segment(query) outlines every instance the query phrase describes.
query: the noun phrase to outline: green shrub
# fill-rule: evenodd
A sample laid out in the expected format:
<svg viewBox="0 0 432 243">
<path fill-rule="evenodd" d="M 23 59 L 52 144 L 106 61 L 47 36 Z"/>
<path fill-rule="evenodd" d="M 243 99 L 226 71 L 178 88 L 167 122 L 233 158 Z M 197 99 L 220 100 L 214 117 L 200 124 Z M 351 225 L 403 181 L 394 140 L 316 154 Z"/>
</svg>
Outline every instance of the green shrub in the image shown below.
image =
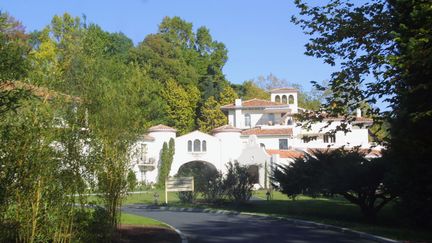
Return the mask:
<svg viewBox="0 0 432 243">
<path fill-rule="evenodd" d="M 134 191 L 136 188 L 138 183 L 135 172 L 133 170 L 129 170 L 127 176 L 127 182 L 129 191 Z"/>
<path fill-rule="evenodd" d="M 236 161 L 235 163 L 229 162 L 227 165 L 228 171 L 226 176 L 224 179 L 224 186 L 226 195 L 228 198 L 236 203 L 243 203 L 248 201 L 252 195 L 253 182 L 246 166 L 242 166 Z"/>
</svg>

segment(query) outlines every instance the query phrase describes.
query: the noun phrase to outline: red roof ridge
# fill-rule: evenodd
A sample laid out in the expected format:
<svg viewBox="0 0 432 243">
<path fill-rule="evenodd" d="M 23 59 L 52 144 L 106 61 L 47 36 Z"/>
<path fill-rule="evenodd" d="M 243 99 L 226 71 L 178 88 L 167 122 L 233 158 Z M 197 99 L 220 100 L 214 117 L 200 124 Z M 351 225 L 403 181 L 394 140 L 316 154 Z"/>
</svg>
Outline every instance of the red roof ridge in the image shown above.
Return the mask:
<svg viewBox="0 0 432 243">
<path fill-rule="evenodd" d="M 178 131 L 174 128 L 167 126 L 163 124 L 159 124 L 154 126 L 153 126 L 148 129 L 149 132 L 175 132 Z"/>
<path fill-rule="evenodd" d="M 278 136 L 279 135 L 286 135 L 291 136 L 293 135 L 293 131 L 292 128 L 275 128 L 263 129 L 260 127 L 254 127 L 256 128 L 246 129 L 248 130 L 243 130 L 241 134 L 244 135 L 256 135 L 261 136 L 259 135 L 265 136 L 269 136 L 274 135 Z"/>
</svg>

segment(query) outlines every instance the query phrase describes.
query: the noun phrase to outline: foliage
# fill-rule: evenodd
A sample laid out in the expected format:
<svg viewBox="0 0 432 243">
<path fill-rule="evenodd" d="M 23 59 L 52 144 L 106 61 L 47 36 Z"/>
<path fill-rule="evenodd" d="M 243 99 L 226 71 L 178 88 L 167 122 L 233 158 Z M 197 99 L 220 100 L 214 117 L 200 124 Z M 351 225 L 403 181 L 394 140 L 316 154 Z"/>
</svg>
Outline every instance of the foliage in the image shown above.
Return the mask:
<svg viewBox="0 0 432 243">
<path fill-rule="evenodd" d="M 31 49 L 28 43 L 28 35 L 24 33 L 24 27 L 10 15 L 0 11 L 0 85 L 3 85 L 5 81 L 10 81 L 25 77 L 27 73 L 27 70 L 29 65 L 27 57 Z M 0 92 L 0 115 L 10 110 L 16 109 L 19 105 L 19 101 L 24 98 L 27 98 L 28 94 L 21 90 L 5 90 L 1 87 Z"/>
<path fill-rule="evenodd" d="M 227 105 L 233 103 L 234 103 L 235 99 L 239 98 L 238 97 L 237 93 L 235 91 L 231 86 L 227 85 L 226 84 L 219 96 L 219 104 L 222 105 Z"/>
<path fill-rule="evenodd" d="M 127 176 L 127 180 L 128 188 L 129 191 L 134 191 L 136 188 L 138 183 L 135 172 L 133 170 L 129 169 Z"/>
<path fill-rule="evenodd" d="M 28 61 L 27 57 L 31 49 L 28 43 L 28 35 L 24 33 L 24 28 L 20 22 L 16 21 L 13 17 L 6 13 L 0 11 L 0 60 L 2 60 L 0 64 L 0 82 L 19 79 L 26 75 L 28 65 Z"/>
<path fill-rule="evenodd" d="M 264 99 L 268 100 L 270 97 L 269 93 L 258 87 L 254 82 L 249 80 L 250 81 L 244 81 L 242 85 L 238 86 L 236 86 L 237 88 L 237 92 L 239 95 L 243 100 L 247 100 L 255 98 L 260 99 Z"/>
<path fill-rule="evenodd" d="M 342 149 L 322 151 L 317 150 L 310 154 L 306 154 L 304 157 L 296 159 L 292 164 L 284 165 L 279 165 L 273 172 L 272 179 L 279 185 L 276 185 L 283 193 L 294 199 L 299 194 L 304 194 L 314 196 L 339 194 L 352 203 L 358 205 L 366 218 L 372 222 L 375 221 L 377 212 L 389 202 L 396 197 L 384 182 L 385 177 L 388 176 L 388 162 L 381 158 L 368 160 L 358 148 L 351 150 Z"/>
<path fill-rule="evenodd" d="M 229 162 L 227 165 L 227 172 L 226 176 L 224 180 L 224 184 L 226 196 L 231 200 L 238 204 L 247 202 L 250 198 L 252 196 L 252 192 L 253 184 L 247 168 L 246 166 L 242 166 L 237 162 Z"/>
<path fill-rule="evenodd" d="M 217 102 L 213 96 L 211 96 L 204 104 L 201 108 L 200 117 L 198 120 L 198 126 L 200 130 L 200 131 L 208 133 L 209 132 L 213 129 L 223 125 L 227 123 L 226 118 L 226 117 L 221 110 L 220 107 L 219 103 Z"/>
<path fill-rule="evenodd" d="M 158 188 L 165 188 L 165 182 L 170 172 L 174 154 L 175 150 L 175 146 L 174 141 L 171 137 L 169 144 L 165 142 L 163 144 L 160 155 L 160 166 L 159 171 L 158 182 L 157 184 Z"/>
<path fill-rule="evenodd" d="M 176 127 L 180 134 L 184 134 L 193 130 L 195 126 L 195 120 L 197 104 L 199 97 L 199 92 L 195 86 L 190 86 L 186 89 L 177 84 L 174 80 L 171 79 L 167 81 L 166 88 L 160 92 L 165 101 L 167 102 L 166 111 L 168 115 L 169 122 L 168 124 Z"/>
<path fill-rule="evenodd" d="M 225 197 L 225 191 L 224 178 L 221 172 L 217 171 L 215 172 L 217 173 L 211 173 L 207 176 L 207 180 L 203 182 L 204 184 L 201 190 L 204 199 L 208 202 L 213 203 L 217 202 L 221 200 Z"/>
<path fill-rule="evenodd" d="M 430 129 L 431 118 L 431 71 L 431 27 L 432 21 L 430 17 L 431 5 L 429 1 L 376 0 L 362 4 L 354 4 L 349 1 L 334 0 L 325 5 L 312 7 L 299 0 L 295 0 L 302 17 L 293 17 L 293 22 L 301 26 L 305 33 L 312 36 L 306 47 L 306 54 L 320 58 L 330 65 L 337 65 L 341 70 L 332 74 L 328 85 L 332 92 L 332 96 L 327 97 L 323 111 L 332 116 L 337 116 L 360 107 L 365 102 L 371 106 L 367 113 L 379 122 L 383 120 L 390 122 L 389 157 L 394 161 L 396 175 L 401 191 L 401 208 L 407 216 L 422 225 L 430 224 L 432 216 L 431 177 L 430 155 L 431 147 Z M 376 104 L 382 102 L 388 105 L 390 109 L 382 110 Z M 322 88 L 319 84 L 315 87 Z"/>
</svg>

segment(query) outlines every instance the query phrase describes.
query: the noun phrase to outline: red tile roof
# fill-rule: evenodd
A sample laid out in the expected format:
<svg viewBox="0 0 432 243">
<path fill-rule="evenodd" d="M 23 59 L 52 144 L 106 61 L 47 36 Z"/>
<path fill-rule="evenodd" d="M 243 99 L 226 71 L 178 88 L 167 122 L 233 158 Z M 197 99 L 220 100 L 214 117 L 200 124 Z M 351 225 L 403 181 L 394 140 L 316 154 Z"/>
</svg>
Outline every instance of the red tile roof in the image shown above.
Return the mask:
<svg viewBox="0 0 432 243">
<path fill-rule="evenodd" d="M 293 88 L 287 87 L 289 88 L 278 88 L 270 90 L 270 93 L 278 93 L 293 92 L 298 92 L 298 89 L 294 88 Z"/>
<path fill-rule="evenodd" d="M 369 149 L 363 148 L 358 150 L 363 153 L 367 157 L 381 157 L 382 155 L 381 150 L 375 149 Z M 313 153 L 314 151 L 318 151 L 322 152 L 331 151 L 335 150 L 337 148 L 309 148 L 311 149 L 307 149 L 308 154 L 309 153 Z M 348 149 L 350 148 L 346 148 L 344 149 Z"/>
<path fill-rule="evenodd" d="M 240 106 L 235 106 L 235 103 L 230 104 L 222 106 L 221 109 L 231 109 L 241 107 L 248 107 L 252 108 L 254 107 L 258 108 L 275 107 L 288 107 L 288 105 L 270 101 L 266 100 L 258 99 L 252 99 L 250 100 L 242 101 L 242 105 Z"/>
<path fill-rule="evenodd" d="M 158 125 L 154 126 L 153 126 L 148 129 L 149 132 L 176 132 L 177 130 L 171 127 L 161 124 Z"/>
<path fill-rule="evenodd" d="M 267 149 L 266 152 L 270 155 L 279 154 L 280 158 L 300 158 L 304 156 L 304 153 L 299 151 L 293 150 L 279 150 Z"/>
<path fill-rule="evenodd" d="M 254 128 L 242 131 L 242 135 L 250 135 L 265 136 L 269 136 L 276 135 L 274 136 L 283 135 L 289 135 L 289 136 L 293 135 L 293 133 L 292 128 L 284 128 L 266 129 L 262 129 L 258 127 L 259 128 Z"/>
<path fill-rule="evenodd" d="M 218 127 L 212 130 L 212 133 L 227 132 L 241 132 L 241 129 L 234 127 L 231 125 L 224 125 L 219 127 Z"/>
</svg>

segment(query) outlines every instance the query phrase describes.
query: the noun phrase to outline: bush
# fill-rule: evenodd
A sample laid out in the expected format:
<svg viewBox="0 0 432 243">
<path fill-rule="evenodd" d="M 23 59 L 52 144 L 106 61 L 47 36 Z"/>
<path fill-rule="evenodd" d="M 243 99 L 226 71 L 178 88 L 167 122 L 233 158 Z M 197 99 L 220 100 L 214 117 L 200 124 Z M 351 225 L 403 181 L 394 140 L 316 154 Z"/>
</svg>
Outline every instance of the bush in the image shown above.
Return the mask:
<svg viewBox="0 0 432 243">
<path fill-rule="evenodd" d="M 73 236 L 75 242 L 109 242 L 111 238 L 112 227 L 110 223 L 110 216 L 108 212 L 105 208 L 97 206 L 93 211 L 87 210 L 83 210 L 79 211 L 74 214 L 74 226 L 77 230 L 76 231 L 77 233 Z"/>
<path fill-rule="evenodd" d="M 129 170 L 127 176 L 127 183 L 129 191 L 134 191 L 136 188 L 138 183 L 135 172 L 133 170 Z"/>
<path fill-rule="evenodd" d="M 224 184 L 225 192 L 228 198 L 236 203 L 243 203 L 248 201 L 252 195 L 253 182 L 246 166 L 240 166 L 237 160 L 235 163 L 229 162 L 227 166 L 228 170 L 227 174 L 224 180 Z"/>
<path fill-rule="evenodd" d="M 204 184 L 201 192 L 205 200 L 212 203 L 222 200 L 224 196 L 225 192 L 224 184 L 224 180 L 223 176 L 221 172 L 216 172 L 216 173 L 209 175 L 208 179 L 206 180 Z"/>
<path fill-rule="evenodd" d="M 196 200 L 197 194 L 197 192 L 186 191 L 184 192 L 178 192 L 177 195 L 181 203 L 192 203 Z"/>
</svg>

